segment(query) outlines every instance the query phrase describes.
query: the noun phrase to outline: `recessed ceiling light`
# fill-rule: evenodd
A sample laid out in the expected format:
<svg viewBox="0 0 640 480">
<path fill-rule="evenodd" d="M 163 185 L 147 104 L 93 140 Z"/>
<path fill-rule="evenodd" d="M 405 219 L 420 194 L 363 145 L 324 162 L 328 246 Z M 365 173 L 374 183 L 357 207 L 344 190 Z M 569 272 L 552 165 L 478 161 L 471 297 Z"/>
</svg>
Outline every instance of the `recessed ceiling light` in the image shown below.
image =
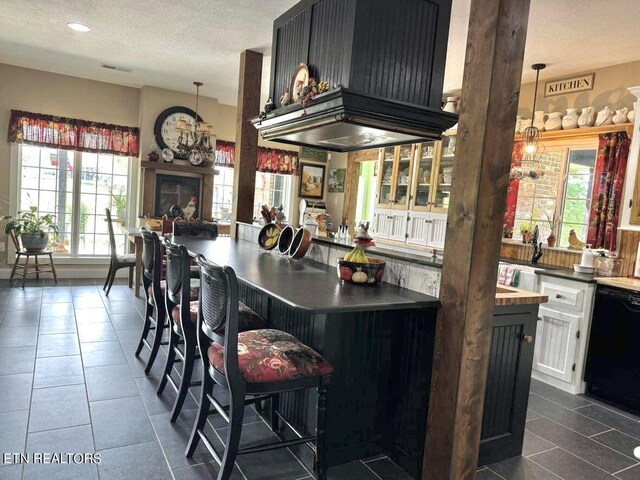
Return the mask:
<svg viewBox="0 0 640 480">
<path fill-rule="evenodd" d="M 66 23 L 67 27 L 75 31 L 82 32 L 87 32 L 92 31 L 90 27 L 84 24 L 77 22 L 70 22 Z"/>
</svg>

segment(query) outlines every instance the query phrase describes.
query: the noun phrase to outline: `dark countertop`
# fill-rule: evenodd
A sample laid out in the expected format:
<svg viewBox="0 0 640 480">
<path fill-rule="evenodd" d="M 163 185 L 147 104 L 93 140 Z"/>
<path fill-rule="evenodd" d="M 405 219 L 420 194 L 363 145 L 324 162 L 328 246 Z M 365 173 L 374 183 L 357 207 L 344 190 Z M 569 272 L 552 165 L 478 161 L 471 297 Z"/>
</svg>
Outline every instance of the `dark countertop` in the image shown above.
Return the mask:
<svg viewBox="0 0 640 480">
<path fill-rule="evenodd" d="M 596 283 L 596 277 L 594 274 L 580 273 L 575 272 L 573 269 L 562 269 L 556 268 L 548 269 L 545 267 L 539 267 L 543 269 L 535 272 L 536 274 L 571 280 L 587 283 Z"/>
<path fill-rule="evenodd" d="M 389 249 L 389 248 L 375 246 L 377 247 L 367 247 L 367 253 L 383 255 L 387 257 L 407 261 L 418 264 L 430 266 L 437 268 L 442 268 L 442 257 L 439 258 L 434 261 L 431 252 L 432 249 L 426 250 L 424 255 L 421 254 Z M 314 243 L 340 247 L 347 249 L 352 249 L 355 245 L 351 242 L 343 241 L 339 241 L 333 238 L 325 237 L 318 237 L 314 236 L 312 240 Z"/>
<path fill-rule="evenodd" d="M 291 260 L 275 252 L 266 252 L 251 242 L 222 237 L 214 241 L 195 237 L 173 237 L 174 242 L 185 246 L 192 255 L 201 254 L 214 263 L 221 265 L 228 265 L 234 269 L 240 282 L 275 298 L 296 309 L 318 313 L 338 313 L 347 312 L 431 308 L 439 306 L 439 299 L 385 283 L 381 283 L 375 286 L 361 286 L 344 283 L 337 277 L 336 269 L 308 260 Z"/>
</svg>

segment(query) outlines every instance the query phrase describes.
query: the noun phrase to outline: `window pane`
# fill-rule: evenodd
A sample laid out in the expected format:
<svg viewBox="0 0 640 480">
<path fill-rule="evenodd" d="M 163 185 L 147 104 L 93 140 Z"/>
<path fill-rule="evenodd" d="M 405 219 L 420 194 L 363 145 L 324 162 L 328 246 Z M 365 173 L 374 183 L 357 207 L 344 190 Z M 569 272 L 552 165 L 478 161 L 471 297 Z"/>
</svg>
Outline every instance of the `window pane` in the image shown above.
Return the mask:
<svg viewBox="0 0 640 480">
<path fill-rule="evenodd" d="M 565 198 L 583 199 L 590 198 L 592 191 L 593 176 L 583 175 L 577 175 L 569 174 L 567 180 L 567 189 Z"/>
<path fill-rule="evenodd" d="M 35 146 L 23 145 L 21 148 L 21 161 L 23 167 L 30 166 L 39 167 L 40 163 L 40 148 Z"/>
</svg>

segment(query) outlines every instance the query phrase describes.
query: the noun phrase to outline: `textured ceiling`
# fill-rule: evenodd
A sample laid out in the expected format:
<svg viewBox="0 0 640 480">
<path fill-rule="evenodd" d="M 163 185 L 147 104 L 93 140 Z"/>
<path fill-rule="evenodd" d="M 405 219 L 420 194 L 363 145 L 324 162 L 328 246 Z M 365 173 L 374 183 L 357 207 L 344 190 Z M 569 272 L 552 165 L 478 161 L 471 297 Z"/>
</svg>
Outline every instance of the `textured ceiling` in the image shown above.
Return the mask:
<svg viewBox="0 0 640 480">
<path fill-rule="evenodd" d="M 273 20 L 297 1 L 295 0 L 0 0 L 0 62 L 132 86 L 150 85 L 180 91 L 193 92 L 192 80 L 204 81 L 203 94 L 218 98 L 222 103 L 236 104 L 239 56 L 243 49 L 255 49 L 269 56 Z M 536 62 L 549 63 L 541 78 L 547 78 L 640 59 L 639 0 L 615 0 L 608 2 L 597 0 L 532 0 L 525 59 L 524 82 L 535 79 L 529 65 Z M 470 0 L 454 0 L 444 90 L 451 91 L 461 87 Z M 85 34 L 73 32 L 66 27 L 67 21 L 79 21 L 92 26 L 92 32 Z M 130 73 L 109 71 L 100 66 L 104 63 L 131 69 Z M 268 88 L 268 70 L 270 63 L 266 57 L 262 89 Z"/>
</svg>

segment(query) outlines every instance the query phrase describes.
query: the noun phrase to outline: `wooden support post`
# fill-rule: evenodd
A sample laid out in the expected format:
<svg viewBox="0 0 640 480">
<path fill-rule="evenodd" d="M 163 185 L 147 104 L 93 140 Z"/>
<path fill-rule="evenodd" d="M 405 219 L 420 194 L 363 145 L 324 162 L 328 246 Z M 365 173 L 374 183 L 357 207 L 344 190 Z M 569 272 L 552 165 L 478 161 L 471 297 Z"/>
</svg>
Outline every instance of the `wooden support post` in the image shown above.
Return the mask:
<svg viewBox="0 0 640 480">
<path fill-rule="evenodd" d="M 422 475 L 423 480 L 455 480 L 475 478 L 483 414 L 484 397 L 488 365 L 500 243 L 521 77 L 530 0 L 472 0 L 462 91 L 462 103 L 460 115 L 440 295 L 442 306 L 438 315 L 427 434 Z"/>
<path fill-rule="evenodd" d="M 252 223 L 258 144 L 258 132 L 250 120 L 258 116 L 260 108 L 261 80 L 263 55 L 254 51 L 246 50 L 241 53 L 237 109 L 236 140 L 236 151 L 234 171 L 234 181 L 232 215 L 231 236 L 235 238 L 236 234 L 236 222 Z"/>
</svg>

